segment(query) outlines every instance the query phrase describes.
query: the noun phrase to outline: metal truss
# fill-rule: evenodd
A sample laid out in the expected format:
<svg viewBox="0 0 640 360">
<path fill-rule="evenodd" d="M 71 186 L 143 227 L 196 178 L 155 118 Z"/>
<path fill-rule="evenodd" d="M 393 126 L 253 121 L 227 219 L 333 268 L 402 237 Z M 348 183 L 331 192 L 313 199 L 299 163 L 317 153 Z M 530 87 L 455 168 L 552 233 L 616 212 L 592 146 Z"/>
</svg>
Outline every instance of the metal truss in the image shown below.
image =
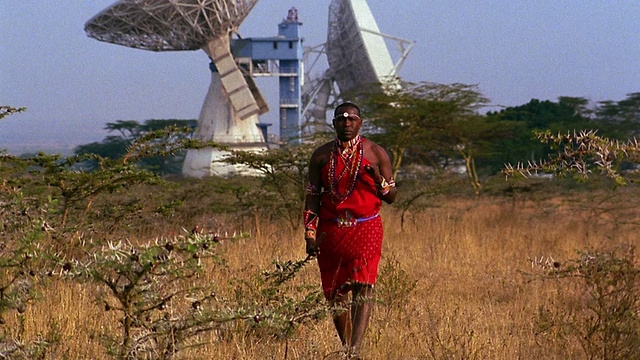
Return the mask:
<svg viewBox="0 0 640 360">
<path fill-rule="evenodd" d="M 98 40 L 134 48 L 156 51 L 200 50 L 209 40 L 222 36 L 227 36 L 232 32 L 236 31 L 258 0 L 120 0 L 90 19 L 85 25 L 85 31 L 89 36 Z"/>
</svg>

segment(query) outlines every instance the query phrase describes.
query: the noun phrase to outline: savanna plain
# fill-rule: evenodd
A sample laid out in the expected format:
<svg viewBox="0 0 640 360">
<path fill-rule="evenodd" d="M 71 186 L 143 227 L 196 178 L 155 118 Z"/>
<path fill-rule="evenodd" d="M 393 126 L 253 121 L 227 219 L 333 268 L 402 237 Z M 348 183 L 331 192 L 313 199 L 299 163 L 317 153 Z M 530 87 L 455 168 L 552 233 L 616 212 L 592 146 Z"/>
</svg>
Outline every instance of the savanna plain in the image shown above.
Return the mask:
<svg viewBox="0 0 640 360">
<path fill-rule="evenodd" d="M 5 266 L 3 288 L 8 292 L 20 285 L 7 279 L 22 279 L 33 287 L 31 296 L 6 307 L 2 315 L 0 352 L 9 358 L 78 359 L 138 358 L 149 359 L 341 359 L 341 345 L 320 292 L 319 274 L 315 260 L 306 258 L 301 230 L 295 221 L 260 208 L 260 202 L 234 213 L 233 187 L 222 189 L 213 180 L 180 181 L 162 190 L 144 186 L 94 198 L 90 208 L 84 204 L 76 209 L 79 218 L 93 211 L 92 224 L 64 231 L 39 224 L 35 235 L 9 227 L 9 219 L 34 210 L 28 209 L 3 210 L 5 256 L 19 238 L 32 235 L 43 248 L 56 248 L 54 255 L 40 255 L 22 270 Z M 479 195 L 457 187 L 406 200 L 419 193 L 418 184 L 401 184 L 397 205 L 383 205 L 385 237 L 373 312 L 361 355 L 367 359 L 640 359 L 640 279 L 634 251 L 640 240 L 640 193 L 636 186 L 614 187 L 604 179 L 583 184 L 570 181 L 535 179 L 512 181 L 497 179 L 487 182 Z M 181 199 L 172 211 L 130 211 L 117 222 L 114 204 L 159 208 L 160 201 Z M 170 274 L 159 266 L 172 259 L 177 267 L 193 262 L 193 271 Z M 117 271 L 97 267 L 98 261 L 116 261 Z M 147 270 L 146 275 L 161 278 L 147 283 L 133 276 Z M 126 287 L 137 289 L 139 298 L 127 299 Z M 94 243 L 91 252 L 108 251 L 110 255 L 87 254 L 88 243 Z"/>
</svg>

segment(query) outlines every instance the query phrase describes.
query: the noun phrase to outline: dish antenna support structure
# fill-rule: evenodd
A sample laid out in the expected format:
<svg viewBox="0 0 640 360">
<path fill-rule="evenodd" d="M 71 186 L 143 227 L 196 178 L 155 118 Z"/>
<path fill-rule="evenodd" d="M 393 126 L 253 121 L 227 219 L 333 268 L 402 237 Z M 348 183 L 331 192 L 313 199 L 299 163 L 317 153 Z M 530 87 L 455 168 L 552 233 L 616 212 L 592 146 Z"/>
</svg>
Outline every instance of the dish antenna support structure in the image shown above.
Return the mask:
<svg viewBox="0 0 640 360">
<path fill-rule="evenodd" d="M 299 20 L 297 9 L 293 7 L 288 12 L 287 16 L 278 26 L 278 35 L 273 37 L 236 39 L 231 40 L 232 52 L 241 68 L 252 77 L 279 76 L 279 112 L 280 138 L 283 142 L 296 143 L 300 141 L 301 135 L 301 122 L 302 94 L 301 88 L 303 76 L 303 40 L 300 33 L 302 24 Z"/>
<path fill-rule="evenodd" d="M 251 42 L 235 42 L 230 38 L 259 0 L 120 0 L 90 19 L 85 25 L 85 31 L 89 36 L 98 40 L 139 49 L 155 51 L 178 51 L 203 49 L 212 61 L 211 65 L 212 75 L 211 83 L 198 119 L 198 126 L 193 137 L 205 141 L 213 141 L 227 145 L 231 150 L 266 151 L 266 126 L 260 124 L 258 116 L 268 111 L 268 107 L 252 77 L 254 63 L 250 57 L 255 52 Z M 228 175 L 234 173 L 246 173 L 247 169 L 241 166 L 227 165 L 223 161 L 229 154 L 218 149 L 207 149 L 189 150 L 183 165 L 183 174 L 192 177 L 201 177 L 211 175 Z M 299 84 L 302 50 L 299 50 L 298 60 L 291 59 L 291 50 L 279 57 L 272 54 L 277 59 L 284 57 L 284 63 L 289 70 L 296 69 L 295 73 L 280 74 L 282 83 L 296 77 L 295 83 Z M 294 50 L 301 49 L 301 40 L 298 35 L 297 11 L 293 19 L 280 27 L 285 34 L 296 34 L 296 39 L 273 38 L 271 43 L 274 47 L 282 41 L 295 42 Z M 290 121 L 283 126 L 285 134 L 295 135 L 295 121 L 300 119 L 289 116 Z M 281 84 L 281 95 L 290 101 L 282 105 L 293 107 L 296 91 L 282 92 Z M 248 58 L 235 59 L 233 47 L 237 55 L 250 54 Z M 302 103 L 300 99 L 297 106 L 299 111 Z"/>
<path fill-rule="evenodd" d="M 311 75 L 307 75 L 308 79 L 304 86 L 303 108 L 302 115 L 312 127 L 327 126 L 326 115 L 331 98 L 335 101 L 344 93 L 375 83 L 382 83 L 390 81 L 396 78 L 397 74 L 415 42 L 381 33 L 366 0 L 332 0 L 329 7 L 327 43 L 308 49 L 306 55 L 317 54 L 314 61 L 306 60 L 311 63 L 308 74 L 310 74 L 320 55 L 325 54 L 329 67 L 320 77 L 312 80 Z M 395 42 L 401 54 L 395 64 L 388 49 L 386 41 Z"/>
</svg>

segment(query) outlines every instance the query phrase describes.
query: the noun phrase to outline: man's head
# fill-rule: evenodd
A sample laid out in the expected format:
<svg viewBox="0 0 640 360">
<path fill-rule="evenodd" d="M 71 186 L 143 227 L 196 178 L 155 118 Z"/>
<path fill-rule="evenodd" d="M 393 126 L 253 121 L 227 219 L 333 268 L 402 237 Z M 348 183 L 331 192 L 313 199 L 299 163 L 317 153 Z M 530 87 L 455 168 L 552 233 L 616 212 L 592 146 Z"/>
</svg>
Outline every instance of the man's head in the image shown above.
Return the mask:
<svg viewBox="0 0 640 360">
<path fill-rule="evenodd" d="M 362 120 L 360 117 L 360 108 L 355 104 L 348 101 L 337 106 L 334 112 L 333 125 L 336 131 L 337 138 L 343 141 L 349 141 L 357 136 L 362 125 Z"/>
</svg>

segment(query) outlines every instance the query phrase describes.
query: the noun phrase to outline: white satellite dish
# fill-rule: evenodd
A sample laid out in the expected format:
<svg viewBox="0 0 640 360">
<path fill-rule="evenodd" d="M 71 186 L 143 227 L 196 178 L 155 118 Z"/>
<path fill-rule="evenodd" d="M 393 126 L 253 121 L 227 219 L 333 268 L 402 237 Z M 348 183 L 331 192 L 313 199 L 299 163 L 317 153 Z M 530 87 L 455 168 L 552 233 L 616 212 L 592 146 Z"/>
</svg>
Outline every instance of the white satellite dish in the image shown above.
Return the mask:
<svg viewBox="0 0 640 360">
<path fill-rule="evenodd" d="M 216 71 L 212 71 L 212 81 L 200 114 L 195 137 L 206 141 L 211 140 L 229 145 L 233 149 L 257 151 L 266 149 L 263 133 L 257 125 L 259 121 L 258 115 L 269 110 L 252 78 L 244 75 L 234 59 L 230 45 L 230 34 L 236 31 L 258 0 L 120 0 L 90 19 L 85 26 L 86 33 L 91 37 L 101 41 L 152 51 L 174 51 L 203 49 L 214 62 Z M 198 177 L 214 174 L 222 175 L 243 171 L 230 165 L 212 166 L 228 155 L 216 149 L 189 150 L 183 166 L 183 175 Z"/>
<path fill-rule="evenodd" d="M 326 113 L 331 98 L 335 99 L 339 97 L 339 92 L 348 92 L 372 83 L 383 83 L 396 77 L 399 70 L 413 45 L 412 41 L 402 39 L 381 33 L 366 0 L 332 0 L 329 9 L 329 21 L 327 43 L 318 47 L 309 49 L 308 54 L 326 54 L 329 67 L 320 78 L 313 79 L 308 75 L 304 98 L 303 114 L 309 123 L 317 125 L 326 124 Z M 400 58 L 394 63 L 386 43 L 386 39 L 396 42 L 400 51 Z M 317 61 L 317 56 L 308 69 L 309 74 L 313 71 L 313 67 Z M 339 91 L 336 91 L 334 84 L 337 84 Z"/>
</svg>

